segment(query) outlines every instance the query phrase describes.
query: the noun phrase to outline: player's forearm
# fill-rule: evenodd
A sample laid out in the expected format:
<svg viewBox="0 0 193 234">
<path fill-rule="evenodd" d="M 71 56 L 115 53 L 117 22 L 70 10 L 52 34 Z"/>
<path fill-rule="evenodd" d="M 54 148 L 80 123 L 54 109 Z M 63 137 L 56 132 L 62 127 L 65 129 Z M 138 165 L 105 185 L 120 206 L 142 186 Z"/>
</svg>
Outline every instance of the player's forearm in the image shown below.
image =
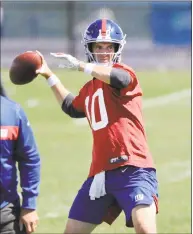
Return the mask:
<svg viewBox="0 0 193 234">
<path fill-rule="evenodd" d="M 60 106 L 62 106 L 62 104 L 67 95 L 70 93 L 64 86 L 60 81 L 58 77 L 55 75 L 53 74 L 48 78 L 47 79 L 48 83 L 50 86 Z M 49 83 L 49 81 L 50 77 L 51 77 L 55 78 L 53 80 L 53 82 Z"/>
<path fill-rule="evenodd" d="M 74 108 L 72 104 L 73 99 L 74 101 L 74 96 L 66 89 L 57 76 L 52 73 L 49 73 L 49 75 L 44 76 L 47 80 L 48 84 L 51 88 L 55 96 L 63 111 L 71 117 L 74 118 L 82 118 L 86 117 L 84 111 L 79 111 Z"/>
<path fill-rule="evenodd" d="M 108 67 L 102 66 L 95 64 L 90 64 L 82 62 L 81 61 L 79 68 L 79 70 L 85 72 L 85 70 L 85 69 L 87 70 L 87 65 L 88 67 L 89 74 L 98 79 L 106 83 L 111 85 L 113 87 L 119 89 L 127 87 L 131 81 L 131 77 L 130 77 L 129 73 L 122 69 L 118 69 L 113 67 Z M 86 72 L 87 74 L 88 72 L 86 70 Z"/>
<path fill-rule="evenodd" d="M 70 93 L 63 85 L 62 83 L 58 83 L 50 88 L 52 89 L 52 90 L 60 106 L 62 106 L 62 104 L 67 95 Z"/>
<path fill-rule="evenodd" d="M 92 70 L 92 71 L 91 75 L 96 78 L 108 84 L 110 84 L 110 75 L 112 68 L 113 67 L 106 67 L 98 65 L 95 65 Z M 81 62 L 79 68 L 79 70 L 84 72 L 86 64 L 87 63 Z"/>
</svg>

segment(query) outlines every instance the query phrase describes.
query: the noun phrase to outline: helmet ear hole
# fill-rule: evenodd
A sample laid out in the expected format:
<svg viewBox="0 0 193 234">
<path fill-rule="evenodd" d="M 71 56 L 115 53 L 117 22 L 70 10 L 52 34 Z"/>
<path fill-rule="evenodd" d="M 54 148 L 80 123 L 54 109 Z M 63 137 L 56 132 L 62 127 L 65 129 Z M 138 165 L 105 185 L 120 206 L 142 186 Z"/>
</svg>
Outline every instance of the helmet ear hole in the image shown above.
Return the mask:
<svg viewBox="0 0 193 234">
<path fill-rule="evenodd" d="M 119 48 L 119 44 L 118 43 L 114 43 L 114 47 L 115 53 L 117 52 Z"/>
<path fill-rule="evenodd" d="M 94 43 L 88 43 L 88 49 L 92 54 L 92 44 Z"/>
</svg>

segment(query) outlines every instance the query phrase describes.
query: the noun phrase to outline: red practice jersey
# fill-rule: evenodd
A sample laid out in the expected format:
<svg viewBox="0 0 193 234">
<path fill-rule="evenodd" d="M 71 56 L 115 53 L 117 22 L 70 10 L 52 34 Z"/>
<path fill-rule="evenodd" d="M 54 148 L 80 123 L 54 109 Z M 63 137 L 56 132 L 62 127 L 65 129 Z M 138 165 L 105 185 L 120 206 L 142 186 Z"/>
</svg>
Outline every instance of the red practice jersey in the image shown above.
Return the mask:
<svg viewBox="0 0 193 234">
<path fill-rule="evenodd" d="M 129 67 L 123 64 L 114 64 L 113 67 L 123 69 L 129 73 L 131 78 L 130 84 L 125 88 L 119 90 L 97 79 L 93 79 L 85 84 L 73 101 L 74 108 L 85 113 L 89 122 L 90 126 L 92 130 L 93 138 L 92 163 L 90 168 L 89 177 L 103 171 L 111 170 L 126 165 L 131 165 L 139 167 L 149 167 L 154 168 L 153 160 L 148 148 L 142 115 L 142 91 L 134 71 Z"/>
</svg>

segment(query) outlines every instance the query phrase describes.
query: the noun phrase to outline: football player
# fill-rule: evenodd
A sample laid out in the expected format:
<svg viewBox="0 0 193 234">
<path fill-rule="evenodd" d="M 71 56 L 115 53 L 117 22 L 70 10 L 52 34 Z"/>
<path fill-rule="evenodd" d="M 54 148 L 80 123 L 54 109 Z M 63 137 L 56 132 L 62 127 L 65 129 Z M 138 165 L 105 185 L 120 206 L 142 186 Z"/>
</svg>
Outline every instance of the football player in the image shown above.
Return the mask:
<svg viewBox="0 0 193 234">
<path fill-rule="evenodd" d="M 85 51 L 87 58 L 87 62 L 80 61 L 71 55 L 62 53 L 50 53 L 60 60 L 60 67 L 64 67 L 88 74 L 90 79 L 82 88 L 77 96 L 73 96 L 63 85 L 55 74 L 51 71 L 42 55 L 43 63 L 42 67 L 36 72 L 46 78 L 49 85 L 53 91 L 63 111 L 70 116 L 74 118 L 86 117 L 90 125 L 93 136 L 93 142 L 92 161 L 89 174 L 79 191 L 73 203 L 69 213 L 69 218 L 66 226 L 65 233 L 91 233 L 95 227 L 105 221 L 110 224 L 114 221 L 122 210 L 125 214 L 127 227 L 134 227 L 136 233 L 156 233 L 156 214 L 158 211 L 158 183 L 156 177 L 156 171 L 147 142 L 142 114 L 142 91 L 139 84 L 139 81 L 133 69 L 121 62 L 121 54 L 124 47 L 126 34 L 124 35 L 120 26 L 111 20 L 107 19 L 99 19 L 89 25 L 84 34 L 83 38 Z"/>
</svg>

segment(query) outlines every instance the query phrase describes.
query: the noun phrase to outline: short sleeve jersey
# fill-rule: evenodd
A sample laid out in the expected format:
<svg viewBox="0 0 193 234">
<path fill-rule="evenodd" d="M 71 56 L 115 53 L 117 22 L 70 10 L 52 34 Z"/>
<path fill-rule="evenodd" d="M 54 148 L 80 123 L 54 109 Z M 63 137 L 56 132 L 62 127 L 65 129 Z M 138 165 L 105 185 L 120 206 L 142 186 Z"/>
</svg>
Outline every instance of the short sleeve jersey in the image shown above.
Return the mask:
<svg viewBox="0 0 193 234">
<path fill-rule="evenodd" d="M 148 148 L 142 113 L 142 91 L 140 87 L 139 82 L 133 69 L 123 64 L 114 64 L 113 67 L 123 69 L 128 72 L 131 78 L 130 84 L 125 88 L 121 89 L 117 89 L 95 78 L 85 84 L 73 101 L 73 105 L 77 110 L 85 112 L 88 121 L 92 130 L 93 138 L 92 161 L 89 174 L 89 178 L 100 172 L 114 169 L 126 165 L 131 165 L 139 167 L 149 167 L 154 168 L 152 157 Z"/>
</svg>

